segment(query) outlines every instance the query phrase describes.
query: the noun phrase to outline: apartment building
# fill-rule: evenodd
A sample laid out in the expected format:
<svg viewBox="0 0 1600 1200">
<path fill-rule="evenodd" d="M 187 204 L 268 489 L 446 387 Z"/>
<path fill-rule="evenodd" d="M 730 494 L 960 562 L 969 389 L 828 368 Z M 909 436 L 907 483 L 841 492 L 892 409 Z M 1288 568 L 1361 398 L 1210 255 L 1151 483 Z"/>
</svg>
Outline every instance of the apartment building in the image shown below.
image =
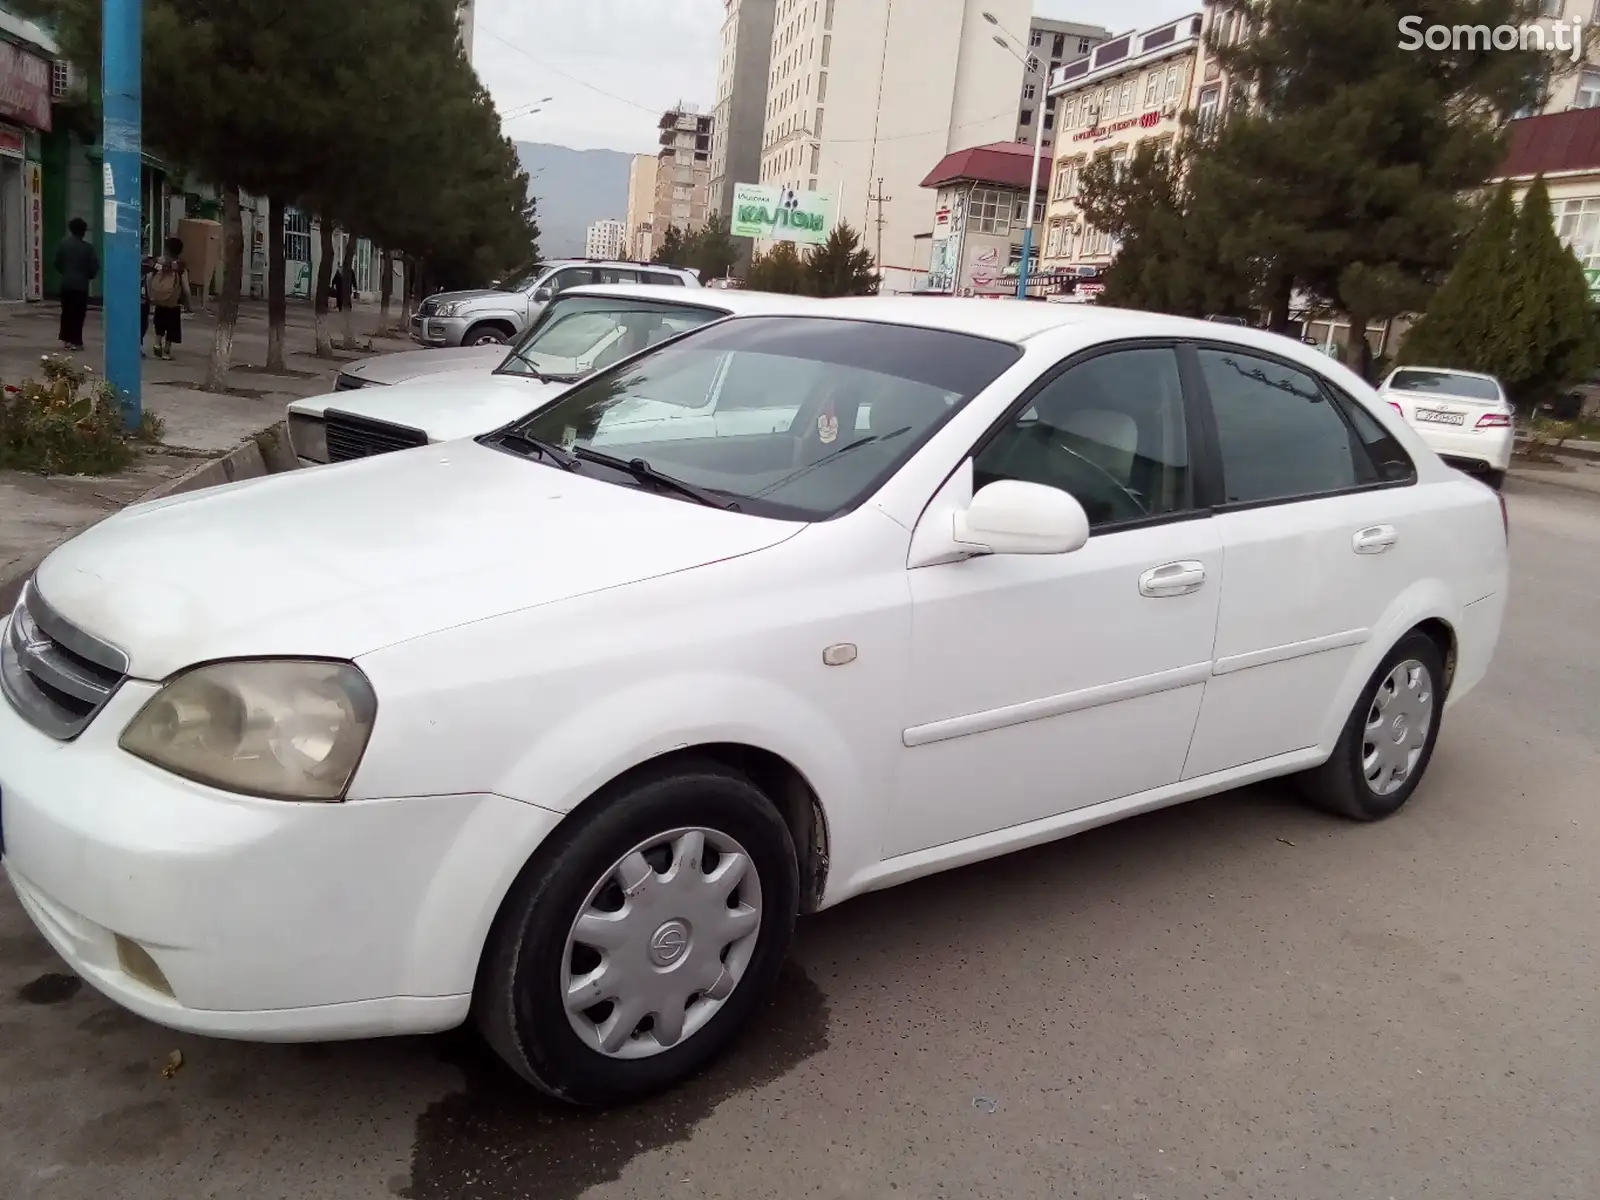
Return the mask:
<svg viewBox="0 0 1600 1200">
<path fill-rule="evenodd" d="M 716 104 L 713 111 L 708 208 L 727 221 L 731 218 L 735 184 L 756 182 L 760 171 L 771 53 L 778 0 L 724 0 L 725 14 L 721 32 Z"/>
<path fill-rule="evenodd" d="M 1582 63 L 1575 65 L 1562 61 L 1562 71 L 1551 78 L 1542 104 L 1537 111 L 1546 114 L 1563 112 L 1571 109 L 1600 107 L 1600 0 L 1540 0 L 1537 23 L 1552 28 L 1558 21 L 1564 23 L 1568 42 L 1574 30 L 1581 30 Z"/>
<path fill-rule="evenodd" d="M 1180 117 L 1193 90 L 1195 69 L 1201 42 L 1202 14 L 1193 13 L 1144 31 L 1126 33 L 1101 44 L 1090 55 L 1060 67 L 1052 77 L 1050 95 L 1056 99 L 1058 116 L 1041 269 L 1047 274 L 1093 277 L 1108 267 L 1117 248 L 1109 235 L 1090 227 L 1076 205 L 1082 173 L 1092 159 L 1109 159 L 1114 165 L 1128 162 L 1139 147 L 1151 142 L 1159 149 L 1170 146 L 1180 133 Z"/>
<path fill-rule="evenodd" d="M 660 150 L 657 157 L 654 204 L 652 218 L 652 238 L 657 247 L 668 226 L 674 226 L 685 231 L 696 231 L 704 225 L 708 214 L 711 146 L 713 118 L 692 106 L 681 104 L 663 114 L 659 122 Z"/>
<path fill-rule="evenodd" d="M 1022 94 L 1022 54 L 994 44 L 997 28 L 1023 30 L 1030 28 L 1030 0 L 779 0 L 770 52 L 759 182 L 834 194 L 838 218 L 860 231 L 879 264 L 885 291 L 909 291 L 926 280 L 932 251 L 935 193 L 919 186 L 929 167 L 956 149 L 1015 139 L 1017 116 L 1009 105 L 997 112 L 996 98 Z"/>
<path fill-rule="evenodd" d="M 622 220 L 607 218 L 589 224 L 585 241 L 585 258 L 615 260 L 627 258 L 626 226 Z"/>
<path fill-rule="evenodd" d="M 653 252 L 653 225 L 656 196 L 657 157 L 652 155 L 635 155 L 630 162 L 627 207 L 625 217 L 625 234 L 628 257 L 641 261 L 649 261 Z"/>
<path fill-rule="evenodd" d="M 1110 31 L 1102 27 L 1036 17 L 1031 22 L 1026 53 L 1035 70 L 1024 75 L 1016 133 L 1016 142 L 1030 144 L 1035 140 L 1037 115 L 1042 105 L 1045 136 L 1047 142 L 1052 138 L 1055 125 L 1055 100 L 1047 95 L 1049 78 L 1067 62 L 1086 56 L 1097 46 L 1110 38 Z"/>
</svg>

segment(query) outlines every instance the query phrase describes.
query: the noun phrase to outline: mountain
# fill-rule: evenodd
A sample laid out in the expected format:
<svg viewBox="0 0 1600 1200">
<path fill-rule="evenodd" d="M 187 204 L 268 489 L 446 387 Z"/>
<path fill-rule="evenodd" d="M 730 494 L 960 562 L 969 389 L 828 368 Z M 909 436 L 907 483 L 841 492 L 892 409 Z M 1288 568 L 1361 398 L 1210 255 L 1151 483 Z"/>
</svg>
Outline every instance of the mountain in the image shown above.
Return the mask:
<svg viewBox="0 0 1600 1200">
<path fill-rule="evenodd" d="M 530 176 L 530 189 L 537 199 L 537 219 L 541 231 L 540 250 L 546 259 L 583 255 L 588 225 L 603 218 L 626 219 L 629 168 L 633 155 L 613 150 L 578 150 L 551 144 L 520 142 L 516 145 L 522 163 Z"/>
</svg>

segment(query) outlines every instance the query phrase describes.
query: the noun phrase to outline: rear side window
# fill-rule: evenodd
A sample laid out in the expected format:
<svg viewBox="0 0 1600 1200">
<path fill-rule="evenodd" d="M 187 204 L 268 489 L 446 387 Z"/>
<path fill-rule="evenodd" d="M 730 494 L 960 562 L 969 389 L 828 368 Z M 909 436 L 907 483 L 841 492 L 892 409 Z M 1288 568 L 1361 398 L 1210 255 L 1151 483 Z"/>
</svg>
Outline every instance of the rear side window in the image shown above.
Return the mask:
<svg viewBox="0 0 1600 1200">
<path fill-rule="evenodd" d="M 1417 369 L 1404 369 L 1395 373 L 1388 385 L 1391 390 L 1423 394 L 1445 395 L 1492 402 L 1501 399 L 1499 386 L 1491 379 L 1451 372 Z"/>
<path fill-rule="evenodd" d="M 660 272 L 645 272 L 644 282 L 648 284 L 671 286 L 684 286 L 683 279 L 675 274 Z"/>
<path fill-rule="evenodd" d="M 1402 446 L 1364 406 L 1343 392 L 1328 385 L 1354 428 L 1357 438 L 1371 462 L 1374 478 L 1380 482 L 1401 483 L 1415 482 L 1416 477 L 1415 466 Z"/>
<path fill-rule="evenodd" d="M 1350 426 L 1310 373 L 1233 349 L 1199 348 L 1198 357 L 1215 416 L 1226 504 L 1244 504 L 1313 496 L 1355 488 L 1371 478 Z"/>
</svg>

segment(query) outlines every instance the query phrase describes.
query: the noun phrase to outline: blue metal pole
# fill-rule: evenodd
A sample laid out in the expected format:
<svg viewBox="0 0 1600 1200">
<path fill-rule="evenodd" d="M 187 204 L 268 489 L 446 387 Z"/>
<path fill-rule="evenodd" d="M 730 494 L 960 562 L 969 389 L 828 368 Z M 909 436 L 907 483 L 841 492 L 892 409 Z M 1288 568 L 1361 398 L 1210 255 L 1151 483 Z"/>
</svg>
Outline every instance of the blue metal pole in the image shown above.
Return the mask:
<svg viewBox="0 0 1600 1200">
<path fill-rule="evenodd" d="M 142 202 L 142 0 L 103 0 L 103 134 L 105 375 L 121 396 L 124 422 L 129 431 L 137 428 L 141 419 L 140 309 Z"/>
<path fill-rule="evenodd" d="M 1021 262 L 1018 272 L 1018 285 L 1017 298 L 1022 299 L 1027 299 L 1027 292 L 1030 275 L 1030 265 L 1033 246 L 1033 231 L 1031 223 L 1024 233 Z"/>
</svg>

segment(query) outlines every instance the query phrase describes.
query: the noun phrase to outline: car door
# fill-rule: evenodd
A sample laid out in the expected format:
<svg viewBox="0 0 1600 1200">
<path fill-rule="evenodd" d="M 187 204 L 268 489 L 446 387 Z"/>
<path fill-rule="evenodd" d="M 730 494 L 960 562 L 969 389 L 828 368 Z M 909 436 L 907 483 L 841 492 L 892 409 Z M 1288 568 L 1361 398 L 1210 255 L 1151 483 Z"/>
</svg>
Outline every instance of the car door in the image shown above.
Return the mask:
<svg viewBox="0 0 1600 1200">
<path fill-rule="evenodd" d="M 902 755 L 897 784 L 898 813 L 884 851 L 890 857 L 938 846 L 1178 782 L 1209 674 L 1224 562 L 1215 523 L 1195 502 L 1189 422 L 1174 347 L 1141 344 L 1113 348 L 1063 363 L 1033 388 L 975 449 L 971 462 L 973 491 L 998 480 L 1015 479 L 1060 488 L 1080 499 L 1091 521 L 1091 536 L 1083 549 L 1057 556 L 989 556 L 913 568 L 909 573 L 914 618 Z"/>
<path fill-rule="evenodd" d="M 1222 496 L 1215 513 L 1229 580 L 1221 598 L 1213 671 L 1184 775 L 1193 778 L 1318 745 L 1330 725 L 1334 697 L 1375 629 L 1419 569 L 1427 527 L 1415 504 L 1415 466 L 1377 421 L 1311 370 L 1263 353 L 1224 345 L 1188 347 L 1214 433 Z"/>
</svg>

